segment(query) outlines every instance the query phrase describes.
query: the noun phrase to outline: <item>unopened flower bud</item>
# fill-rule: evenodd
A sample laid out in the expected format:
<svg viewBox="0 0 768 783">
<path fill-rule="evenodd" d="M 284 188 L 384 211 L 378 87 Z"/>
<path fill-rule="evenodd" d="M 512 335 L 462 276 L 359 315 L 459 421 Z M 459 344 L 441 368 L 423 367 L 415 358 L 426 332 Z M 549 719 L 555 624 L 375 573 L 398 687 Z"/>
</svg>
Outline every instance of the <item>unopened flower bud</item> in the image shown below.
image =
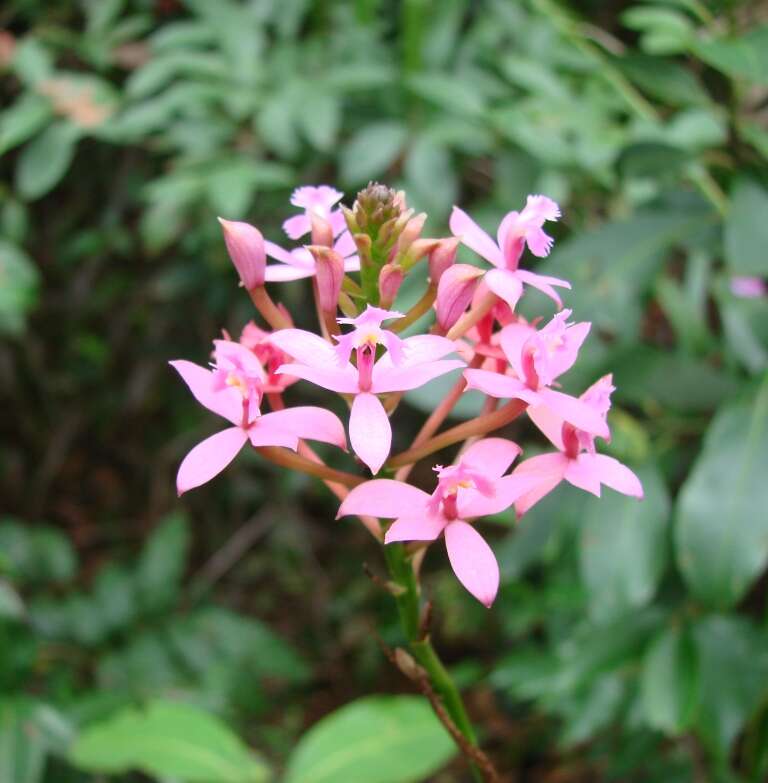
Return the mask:
<svg viewBox="0 0 768 783">
<path fill-rule="evenodd" d="M 332 247 L 334 238 L 333 233 L 333 227 L 328 219 L 313 212 L 310 212 L 311 232 L 312 244 L 318 246 Z"/>
<path fill-rule="evenodd" d="M 484 274 L 483 270 L 468 264 L 455 264 L 449 268 L 442 274 L 438 287 L 436 306 L 437 323 L 441 330 L 448 331 L 459 319 L 465 311 L 471 300 L 480 278 Z"/>
<path fill-rule="evenodd" d="M 404 278 L 404 272 L 397 264 L 387 263 L 382 268 L 379 277 L 379 284 L 380 306 L 385 309 L 389 308 L 394 301 Z"/>
<path fill-rule="evenodd" d="M 455 237 L 440 240 L 430 253 L 428 264 L 429 264 L 429 275 L 433 284 L 439 284 L 441 277 L 446 270 L 453 265 L 455 261 L 460 240 Z"/>
<path fill-rule="evenodd" d="M 421 213 L 409 219 L 398 240 L 398 248 L 405 251 L 420 235 L 426 221 L 427 217 L 426 213 Z"/>
<path fill-rule="evenodd" d="M 400 264 L 407 271 L 425 256 L 432 252 L 440 240 L 432 238 L 417 238 L 408 248 L 404 255 L 399 260 Z"/>
<path fill-rule="evenodd" d="M 315 259 L 316 267 L 316 286 L 319 306 L 323 312 L 335 314 L 344 276 L 344 262 L 342 256 L 331 248 L 320 246 L 312 245 L 306 247 Z"/>
<path fill-rule="evenodd" d="M 245 222 L 233 221 L 218 218 L 223 230 L 227 250 L 245 288 L 251 290 L 264 284 L 266 257 L 264 242 L 261 232 L 253 226 Z"/>
</svg>

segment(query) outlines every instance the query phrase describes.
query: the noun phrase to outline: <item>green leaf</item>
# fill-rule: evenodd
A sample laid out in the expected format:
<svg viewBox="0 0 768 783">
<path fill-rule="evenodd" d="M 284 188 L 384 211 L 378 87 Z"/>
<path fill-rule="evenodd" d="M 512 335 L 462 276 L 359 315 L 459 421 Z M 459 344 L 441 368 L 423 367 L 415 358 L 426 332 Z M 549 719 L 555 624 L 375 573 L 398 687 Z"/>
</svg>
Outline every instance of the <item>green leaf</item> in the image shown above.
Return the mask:
<svg viewBox="0 0 768 783">
<path fill-rule="evenodd" d="M 413 783 L 427 779 L 447 762 L 456 752 L 455 745 L 424 699 L 408 696 L 365 697 L 349 704 L 322 719 L 301 738 L 289 760 L 285 783 Z"/>
<path fill-rule="evenodd" d="M 324 152 L 331 151 L 336 141 L 341 123 L 341 102 L 337 96 L 322 89 L 314 88 L 306 91 L 303 97 L 303 108 L 298 114 L 297 119 L 306 138 L 315 149 Z"/>
<path fill-rule="evenodd" d="M 485 102 L 479 91 L 472 85 L 457 75 L 435 72 L 422 72 L 410 76 L 406 82 L 406 86 L 414 93 L 425 100 L 429 101 L 446 110 L 464 116 L 474 116 L 482 114 L 485 109 Z"/>
<path fill-rule="evenodd" d="M 44 127 L 52 116 L 52 109 L 49 101 L 39 95 L 30 92 L 23 95 L 11 106 L 0 115 L 0 155 L 27 140 Z"/>
<path fill-rule="evenodd" d="M 747 721 L 768 695 L 766 684 L 768 680 L 768 647 L 766 637 L 744 618 L 726 615 L 715 615 L 701 619 L 693 630 L 700 671 L 700 699 L 696 715 L 696 723 L 699 731 L 711 750 L 723 759 L 728 756 L 732 743 Z"/>
<path fill-rule="evenodd" d="M 407 129 L 401 123 L 392 121 L 384 121 L 368 125 L 354 135 L 342 148 L 339 164 L 341 181 L 347 185 L 356 185 L 383 174 L 392 164 L 400 153 L 407 136 Z"/>
<path fill-rule="evenodd" d="M 34 86 L 51 76 L 54 70 L 53 57 L 51 53 L 36 35 L 28 35 L 17 45 L 13 53 L 11 65 L 14 72 L 22 82 L 28 86 Z"/>
<path fill-rule="evenodd" d="M 21 334 L 24 330 L 26 314 L 36 302 L 39 284 L 39 276 L 37 270 L 25 252 L 10 242 L 0 239 L 0 334 Z"/>
<path fill-rule="evenodd" d="M 189 544 L 189 526 L 185 516 L 181 514 L 172 514 L 164 519 L 147 541 L 136 568 L 136 583 L 138 595 L 144 608 L 152 610 L 168 606 L 177 594 L 184 571 Z"/>
<path fill-rule="evenodd" d="M 66 172 L 73 157 L 80 130 L 75 126 L 65 121 L 57 121 L 51 125 L 24 148 L 18 160 L 15 175 L 15 183 L 20 195 L 26 199 L 33 200 L 44 195 L 57 185 Z"/>
<path fill-rule="evenodd" d="M 685 106 L 693 104 L 704 104 L 709 102 L 709 97 L 692 71 L 677 62 L 656 56 L 648 56 L 634 53 L 623 57 L 613 59 L 612 62 L 633 82 L 652 97 L 674 106 Z"/>
<path fill-rule="evenodd" d="M 189 705 L 158 700 L 150 703 L 146 710 L 126 709 L 106 721 L 92 725 L 84 730 L 73 745 L 69 756 L 71 763 L 85 771 L 117 774 L 137 770 L 156 777 L 171 778 L 190 783 L 259 783 L 269 778 L 268 768 L 251 754 L 248 748 L 217 718 Z"/>
<path fill-rule="evenodd" d="M 24 614 L 24 605 L 21 598 L 13 586 L 6 580 L 0 578 L 0 620 L 5 619 L 15 620 L 21 618 Z"/>
<path fill-rule="evenodd" d="M 768 243 L 768 190 L 755 180 L 743 177 L 737 180 L 732 193 L 730 210 L 725 225 L 725 259 L 732 274 L 765 276 L 768 266 L 766 262 Z"/>
<path fill-rule="evenodd" d="M 693 35 L 693 27 L 687 16 L 672 9 L 644 5 L 633 7 L 624 12 L 621 17 L 625 25 L 631 29 L 641 32 L 641 48 L 649 54 L 655 55 L 676 54 L 686 50 Z"/>
<path fill-rule="evenodd" d="M 405 160 L 404 169 L 408 182 L 410 196 L 409 203 L 413 203 L 417 209 L 426 211 L 436 217 L 445 216 L 456 199 L 458 191 L 458 186 L 451 157 L 447 148 L 427 135 L 422 135 L 412 145 Z"/>
<path fill-rule="evenodd" d="M 589 497 L 584 504 L 584 523 L 581 529 L 579 548 L 581 576 L 589 595 L 590 613 L 597 622 L 614 619 L 648 604 L 652 598 L 665 567 L 667 556 L 667 530 L 670 507 L 668 492 L 657 470 L 651 466 L 637 471 L 643 485 L 645 495 L 642 501 L 605 489 L 602 498 Z"/>
<path fill-rule="evenodd" d="M 702 451 L 680 492 L 677 507 L 676 543 L 678 563 L 690 588 L 701 600 L 714 607 L 730 607 L 738 602 L 768 561 L 768 484 L 768 373 L 758 388 L 751 394 L 722 408 L 708 429 Z"/>
<path fill-rule="evenodd" d="M 662 631 L 649 646 L 644 658 L 641 679 L 641 697 L 646 720 L 652 728 L 674 735 L 683 731 L 691 725 L 699 696 L 699 678 L 697 654 L 693 639 L 687 627 L 672 625 Z"/>
<path fill-rule="evenodd" d="M 29 723 L 28 711 L 23 703 L 14 701 L 0 702 L 0 780 L 10 783 L 38 783 L 42 780 L 46 756 L 46 744 Z"/>
<path fill-rule="evenodd" d="M 762 25 L 738 37 L 713 39 L 696 43 L 693 50 L 703 61 L 734 78 L 744 78 L 759 84 L 768 85 L 768 25 Z"/>
</svg>

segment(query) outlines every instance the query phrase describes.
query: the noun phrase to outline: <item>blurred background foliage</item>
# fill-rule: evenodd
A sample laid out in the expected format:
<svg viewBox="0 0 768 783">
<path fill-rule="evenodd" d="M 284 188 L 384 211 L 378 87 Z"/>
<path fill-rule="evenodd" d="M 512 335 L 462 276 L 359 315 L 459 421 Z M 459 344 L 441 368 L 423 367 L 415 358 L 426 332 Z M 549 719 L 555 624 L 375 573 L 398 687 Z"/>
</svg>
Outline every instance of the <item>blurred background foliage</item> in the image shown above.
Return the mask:
<svg viewBox="0 0 768 783">
<path fill-rule="evenodd" d="M 361 572 L 364 559 L 380 567 L 366 534 L 347 522 L 333 522 L 335 506 L 319 485 L 245 456 L 216 482 L 178 502 L 172 493 L 175 466 L 210 423 L 165 365 L 181 355 L 204 362 L 209 341 L 225 328 L 235 335 L 254 314 L 237 288 L 214 215 L 250 220 L 278 242 L 291 188 L 326 181 L 353 193 L 373 177 L 407 190 L 411 204 L 430 213 L 429 234 L 445 233 L 449 207 L 458 201 L 489 227 L 530 192 L 547 192 L 565 208 L 554 253 L 537 268 L 572 280 L 574 317 L 594 322 L 592 335 L 566 386 L 579 391 L 604 371 L 616 372 L 613 453 L 639 470 L 648 494 L 642 505 L 610 492 L 599 502 L 564 485 L 515 525 L 506 514 L 492 538 L 502 566 L 503 590 L 492 612 L 481 609 L 455 584 L 437 550 L 427 559 L 427 588 L 435 603 L 435 635 L 460 680 L 491 755 L 510 778 L 528 781 L 762 781 L 768 778 L 768 375 L 768 299 L 733 296 L 730 278 L 768 273 L 768 5 L 756 1 L 668 0 L 558 3 L 554 0 L 327 0 L 7 0 L 0 10 L 0 560 L 0 774 L 3 783 L 75 783 L 101 772 L 111 780 L 218 781 L 462 781 L 466 773 L 429 711 L 385 661 L 371 628 L 397 644 L 398 633 L 389 600 Z M 398 411 L 397 438 L 405 445 L 436 396 L 439 381 Z M 307 290 L 301 281 L 278 289 L 302 326 L 312 323 Z M 534 433 L 519 423 L 504 433 L 535 449 Z M 531 293 L 525 300 L 529 316 L 550 311 Z M 421 270 L 403 289 L 403 307 L 418 288 Z M 323 402 L 316 390 L 301 387 L 293 397 Z"/>
</svg>

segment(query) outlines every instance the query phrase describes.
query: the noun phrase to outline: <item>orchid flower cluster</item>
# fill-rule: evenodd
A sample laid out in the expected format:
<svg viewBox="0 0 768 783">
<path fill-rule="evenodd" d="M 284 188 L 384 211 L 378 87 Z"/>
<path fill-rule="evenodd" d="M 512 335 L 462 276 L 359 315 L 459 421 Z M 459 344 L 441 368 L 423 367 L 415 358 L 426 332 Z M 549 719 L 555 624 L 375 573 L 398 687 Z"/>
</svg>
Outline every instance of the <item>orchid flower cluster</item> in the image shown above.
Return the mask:
<svg viewBox="0 0 768 783">
<path fill-rule="evenodd" d="M 500 583 L 497 561 L 475 524 L 478 519 L 510 510 L 518 519 L 563 480 L 599 497 L 602 485 L 640 499 L 643 487 L 634 473 L 615 459 L 597 452 L 595 440 L 611 438 L 607 420 L 614 388 L 610 374 L 598 380 L 578 398 L 560 391 L 558 378 L 574 365 L 591 324 L 572 321 L 559 293 L 572 288 L 567 281 L 535 273 L 519 266 L 526 249 L 535 257 L 547 257 L 554 242 L 543 226 L 561 217 L 558 205 L 545 195 L 530 195 L 523 209 L 505 214 L 494 240 L 457 206 L 450 217 L 451 237 L 422 237 L 426 217 L 407 208 L 404 194 L 373 183 L 359 193 L 352 209 L 338 205 L 343 194 L 327 186 L 297 188 L 290 202 L 299 211 L 283 223 L 285 234 L 299 246 L 288 248 L 264 239 L 260 231 L 247 223 L 220 219 L 228 252 L 241 280 L 269 329 L 248 323 L 238 339 L 216 339 L 209 368 L 184 360 L 171 362 L 200 404 L 227 420 L 229 426 L 195 446 L 181 463 L 176 481 L 179 494 L 206 483 L 226 468 L 247 443 L 272 462 L 321 477 L 341 501 L 337 517 L 356 515 L 383 543 L 414 542 L 408 550 L 414 557 L 442 535 L 455 576 L 478 601 L 490 607 Z M 392 455 L 392 426 L 403 394 L 453 372 L 455 386 L 434 409 L 409 449 Z M 295 327 L 288 311 L 272 299 L 265 286 L 311 277 L 318 323 L 316 333 Z M 488 436 L 524 413 L 551 443 L 552 449 L 519 462 L 522 448 L 507 438 Z M 346 426 L 333 411 L 313 406 L 286 407 L 284 398 L 295 383 L 310 383 L 340 395 L 348 415 Z M 452 465 L 435 465 L 436 485 L 430 494 L 406 481 L 415 462 L 456 444 L 462 444 Z M 374 479 L 328 466 L 306 441 L 319 441 L 347 451 L 347 434 L 354 457 Z M 423 260 L 429 266 L 425 295 L 405 313 L 393 309 L 403 280 Z M 462 393 L 472 388 L 486 395 L 481 415 L 438 433 Z M 553 302 L 554 315 L 546 322 L 525 320 L 515 309 L 528 287 L 541 291 Z M 456 262 L 460 243 L 478 256 L 474 265 Z M 417 332 L 433 309 L 431 324 Z"/>
</svg>

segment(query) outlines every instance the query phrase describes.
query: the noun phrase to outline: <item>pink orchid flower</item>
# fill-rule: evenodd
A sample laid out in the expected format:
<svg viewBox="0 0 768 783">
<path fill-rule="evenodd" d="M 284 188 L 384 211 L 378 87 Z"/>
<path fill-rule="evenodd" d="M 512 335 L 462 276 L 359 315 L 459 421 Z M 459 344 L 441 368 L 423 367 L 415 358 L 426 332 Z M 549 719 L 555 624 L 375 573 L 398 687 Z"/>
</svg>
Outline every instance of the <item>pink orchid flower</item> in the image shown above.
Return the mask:
<svg viewBox="0 0 768 783">
<path fill-rule="evenodd" d="M 432 541 L 443 533 L 450 563 L 458 579 L 471 594 L 489 608 L 498 593 L 499 568 L 492 550 L 476 530 L 467 520 L 500 512 L 508 508 L 534 484 L 530 476 L 503 475 L 522 450 L 514 442 L 499 438 L 486 438 L 471 445 L 455 465 L 445 468 L 436 465 L 438 484 L 432 495 L 404 482 L 387 479 L 371 480 L 354 488 L 341 505 L 336 518 L 357 513 L 396 519 L 385 534 L 385 544 L 400 541 Z"/>
<path fill-rule="evenodd" d="M 300 329 L 286 329 L 275 332 L 271 338 L 273 343 L 295 358 L 295 362 L 284 365 L 278 372 L 300 377 L 337 393 L 354 395 L 349 422 L 350 443 L 357 456 L 376 474 L 390 454 L 392 433 L 388 416 L 377 395 L 414 389 L 439 376 L 465 365 L 462 361 L 441 358 L 455 351 L 454 342 L 435 335 L 420 335 L 402 339 L 393 332 L 382 328 L 382 321 L 403 316 L 399 313 L 368 306 L 363 314 L 353 319 L 341 318 L 337 322 L 354 326 L 352 331 L 337 338 L 338 344 L 333 346 L 318 335 Z M 376 361 L 376 350 L 381 344 L 388 350 Z M 354 351 L 356 359 L 355 366 L 349 360 Z"/>
<path fill-rule="evenodd" d="M 542 195 L 528 195 L 525 208 L 521 212 L 511 211 L 502 219 L 497 232 L 498 244 L 461 209 L 454 206 L 450 220 L 450 229 L 461 242 L 496 267 L 485 274 L 484 280 L 487 286 L 514 309 L 522 293 L 524 283 L 536 288 L 548 296 L 561 308 L 563 303 L 553 286 L 571 288 L 571 284 L 558 278 L 538 274 L 517 268 L 526 243 L 533 254 L 539 257 L 547 257 L 554 241 L 541 229 L 545 221 L 556 221 L 560 216 L 560 210 L 556 202 Z"/>
<path fill-rule="evenodd" d="M 304 214 L 294 216 L 283 222 L 283 229 L 289 238 L 296 240 L 303 236 L 311 231 L 311 214 L 326 220 L 331 225 L 334 237 L 341 233 L 346 226 L 343 214 L 339 209 L 333 210 L 334 205 L 342 198 L 343 194 L 330 186 L 322 185 L 320 186 L 303 186 L 294 190 L 290 200 L 292 205 L 305 209 Z"/>
<path fill-rule="evenodd" d="M 609 432 L 605 419 L 584 401 L 550 388 L 558 377 L 569 369 L 575 362 L 580 348 L 592 325 L 586 322 L 571 324 L 566 322 L 572 311 L 563 309 L 541 331 L 521 321 L 503 328 L 500 339 L 501 347 L 514 375 L 498 373 L 483 369 L 469 369 L 464 372 L 468 389 L 477 389 L 493 397 L 521 399 L 533 407 L 545 407 L 577 428 L 607 439 Z"/>
<path fill-rule="evenodd" d="M 226 340 L 215 340 L 215 362 L 211 370 L 185 360 L 169 362 L 181 376 L 194 396 L 203 406 L 225 418 L 234 425 L 207 438 L 192 449 L 183 460 L 177 473 L 177 490 L 179 495 L 208 481 L 224 470 L 249 440 L 254 447 L 279 445 L 296 451 L 300 437 L 334 444 L 346 450 L 346 438 L 342 423 L 333 413 L 318 407 L 302 406 L 261 415 L 260 406 L 267 376 L 256 356 L 244 345 Z"/>
<path fill-rule="evenodd" d="M 280 263 L 267 265 L 265 271 L 265 280 L 272 282 L 291 281 L 316 275 L 316 262 L 310 251 L 303 247 L 293 249 L 289 251 L 270 241 L 265 241 L 264 245 L 267 255 Z M 344 272 L 359 271 L 360 263 L 355 244 L 350 233 L 346 231 L 335 240 L 333 248 L 344 260 Z"/>
<path fill-rule="evenodd" d="M 277 370 L 284 364 L 288 363 L 292 358 L 272 343 L 270 339 L 272 333 L 261 328 L 251 321 L 244 326 L 240 336 L 239 343 L 249 349 L 255 356 L 265 370 L 265 378 L 263 384 L 263 393 L 282 393 L 289 386 L 297 382 L 300 378 L 282 374 L 278 375 Z M 287 317 L 287 311 L 279 304 L 278 306 Z"/>
<path fill-rule="evenodd" d="M 519 498 L 515 503 L 518 516 L 523 514 L 564 480 L 599 497 L 601 493 L 601 485 L 605 485 L 621 493 L 638 498 L 643 498 L 642 484 L 632 471 L 614 458 L 596 453 L 593 434 L 580 430 L 558 416 L 549 408 L 541 406 L 528 408 L 529 416 L 559 451 L 533 457 L 520 464 L 513 475 L 537 477 L 539 483 L 536 487 Z M 611 375 L 606 375 L 590 387 L 580 398 L 605 420 L 610 407 L 610 396 L 615 389 Z"/>
<path fill-rule="evenodd" d="M 760 298 L 768 295 L 768 285 L 762 278 L 754 276 L 733 276 L 730 281 L 730 289 L 733 295 L 743 298 Z"/>
</svg>

